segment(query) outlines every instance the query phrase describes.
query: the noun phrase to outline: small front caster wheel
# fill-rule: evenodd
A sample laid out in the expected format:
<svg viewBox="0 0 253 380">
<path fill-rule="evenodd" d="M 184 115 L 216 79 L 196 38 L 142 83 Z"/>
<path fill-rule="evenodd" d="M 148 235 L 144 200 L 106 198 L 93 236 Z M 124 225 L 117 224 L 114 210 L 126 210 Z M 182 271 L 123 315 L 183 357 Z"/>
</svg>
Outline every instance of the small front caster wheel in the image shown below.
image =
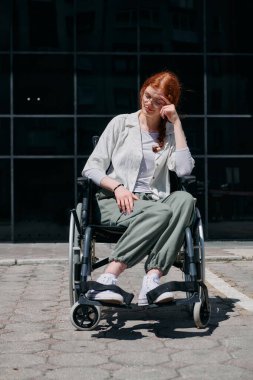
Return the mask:
<svg viewBox="0 0 253 380">
<path fill-rule="evenodd" d="M 101 312 L 100 307 L 93 305 L 87 305 L 81 304 L 77 301 L 72 307 L 70 313 L 70 317 L 72 325 L 77 329 L 81 331 L 89 331 L 95 329 L 99 322 L 101 317 Z"/>
<path fill-rule="evenodd" d="M 197 302 L 194 304 L 193 315 L 195 324 L 197 328 L 204 328 L 208 325 L 210 317 L 211 308 L 209 302 L 203 301 L 201 302 Z"/>
</svg>

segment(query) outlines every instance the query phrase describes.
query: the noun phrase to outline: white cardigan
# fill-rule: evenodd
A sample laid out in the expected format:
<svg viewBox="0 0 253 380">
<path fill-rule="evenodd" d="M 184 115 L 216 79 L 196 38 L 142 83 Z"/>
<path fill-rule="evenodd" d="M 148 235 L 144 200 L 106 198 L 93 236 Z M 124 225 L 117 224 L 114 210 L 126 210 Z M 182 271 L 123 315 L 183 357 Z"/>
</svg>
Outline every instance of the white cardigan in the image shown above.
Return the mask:
<svg viewBox="0 0 253 380">
<path fill-rule="evenodd" d="M 102 134 L 94 150 L 90 156 L 82 172 L 83 177 L 91 169 L 95 169 L 101 172 L 101 177 L 97 180 L 100 182 L 106 175 L 114 179 L 123 184 L 131 191 L 133 192 L 143 156 L 142 149 L 141 133 L 138 116 L 140 111 L 134 113 L 118 115 L 111 120 Z M 168 169 L 176 172 L 177 176 L 189 175 L 194 167 L 194 161 L 188 148 L 184 148 L 184 162 L 177 157 L 177 153 L 183 153 L 182 150 L 176 151 L 175 146 L 174 127 L 169 121 L 166 125 L 166 137 L 164 146 L 160 152 L 156 154 L 155 161 L 155 168 L 153 177 L 150 183 L 150 188 L 153 194 L 154 199 L 161 199 L 170 194 L 170 182 Z"/>
</svg>

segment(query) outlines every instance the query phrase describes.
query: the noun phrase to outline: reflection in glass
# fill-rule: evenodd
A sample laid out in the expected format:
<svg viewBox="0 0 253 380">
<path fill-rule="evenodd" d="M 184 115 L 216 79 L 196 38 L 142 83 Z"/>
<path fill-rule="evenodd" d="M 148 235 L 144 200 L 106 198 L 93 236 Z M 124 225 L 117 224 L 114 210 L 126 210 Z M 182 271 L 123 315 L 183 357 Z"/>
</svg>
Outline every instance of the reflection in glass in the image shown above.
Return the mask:
<svg viewBox="0 0 253 380">
<path fill-rule="evenodd" d="M 68 55 L 28 55 L 24 56 L 16 55 L 14 58 L 14 112 L 21 114 L 55 114 L 68 114 L 73 113 L 73 57 Z"/>
<path fill-rule="evenodd" d="M 101 0 L 93 1 L 77 0 L 77 49 L 80 51 L 118 51 L 131 52 L 137 50 L 137 9 L 138 3 L 134 0 L 129 0 L 125 2 L 116 0 Z"/>
<path fill-rule="evenodd" d="M 178 107 L 179 112 L 186 114 L 202 114 L 203 112 L 203 71 L 203 61 L 202 57 L 190 56 L 168 56 L 164 55 L 154 56 L 156 55 L 149 56 L 141 55 L 140 64 L 140 68 L 141 82 L 154 73 L 160 71 L 167 70 L 172 71 L 177 74 L 182 84 L 182 95 L 180 104 Z"/>
<path fill-rule="evenodd" d="M 207 52 L 237 52 L 252 53 L 252 43 L 248 38 L 252 33 L 251 29 L 253 9 L 253 2 L 246 0 L 214 0 L 210 1 L 206 1 L 206 9 L 208 17 L 206 17 L 207 23 Z"/>
<path fill-rule="evenodd" d="M 253 73 L 252 69 L 253 63 L 253 56 L 246 57 L 240 56 L 213 56 L 208 59 L 207 89 L 208 91 L 207 97 L 208 105 L 208 114 L 214 114 L 218 113 L 225 114 L 244 114 L 252 113 L 253 100 L 252 96 L 253 78 Z"/>
<path fill-rule="evenodd" d="M 10 155 L 10 120 L 5 118 L 0 118 L 0 155 Z"/>
<path fill-rule="evenodd" d="M 80 118 L 78 119 L 77 130 L 77 151 L 78 155 L 90 155 L 93 149 L 93 145 L 92 138 L 94 136 L 100 136 L 111 119 L 110 117 L 106 118 Z"/>
<path fill-rule="evenodd" d="M 158 2 L 144 0 L 140 0 L 140 45 L 141 51 L 158 52 L 197 52 L 202 51 L 203 41 L 203 23 L 202 19 L 203 13 L 203 0 L 189 1 L 161 0 Z"/>
<path fill-rule="evenodd" d="M 0 55 L 0 113 L 4 114 L 10 112 L 10 62 L 9 57 L 8 57 L 4 55 Z"/>
<path fill-rule="evenodd" d="M 59 118 L 25 118 L 17 119 L 14 120 L 14 155 L 67 155 L 74 154 L 74 134 L 73 119 Z"/>
<path fill-rule="evenodd" d="M 121 55 L 115 56 L 98 56 L 78 55 L 78 78 L 77 82 L 78 88 L 78 112 L 88 114 L 115 114 L 135 111 L 137 106 L 137 80 L 136 76 L 137 60 L 136 56 L 125 56 Z"/>
<path fill-rule="evenodd" d="M 208 195 L 209 205 L 209 226 L 210 238 L 239 239 L 252 239 L 253 233 L 253 178 L 250 174 L 253 163 L 253 158 L 238 158 L 236 159 L 209 159 L 208 163 L 209 183 Z"/>
<path fill-rule="evenodd" d="M 61 159 L 39 159 L 31 160 L 23 159 L 21 160 L 15 160 L 14 164 L 15 186 L 14 190 L 15 198 L 15 241 L 34 241 L 38 242 L 43 241 L 67 241 L 69 217 L 69 210 L 73 207 L 74 201 L 74 164 L 73 160 Z"/>
<path fill-rule="evenodd" d="M 32 1 L 28 0 L 24 1 L 14 0 L 14 7 L 13 32 L 14 46 L 14 50 L 36 51 L 40 50 L 49 51 L 47 50 L 64 51 L 73 50 L 73 0 L 69 1 Z"/>
<path fill-rule="evenodd" d="M 243 118 L 209 118 L 208 121 L 208 154 L 253 154 L 253 122 L 251 118 L 247 119 Z"/>
<path fill-rule="evenodd" d="M 1 209 L 0 216 L 0 241 L 2 242 L 11 240 L 11 201 L 10 197 L 11 193 L 10 188 L 10 160 L 4 159 L 0 159 L 0 184 L 1 182 L 0 191 L 0 211 Z"/>
</svg>

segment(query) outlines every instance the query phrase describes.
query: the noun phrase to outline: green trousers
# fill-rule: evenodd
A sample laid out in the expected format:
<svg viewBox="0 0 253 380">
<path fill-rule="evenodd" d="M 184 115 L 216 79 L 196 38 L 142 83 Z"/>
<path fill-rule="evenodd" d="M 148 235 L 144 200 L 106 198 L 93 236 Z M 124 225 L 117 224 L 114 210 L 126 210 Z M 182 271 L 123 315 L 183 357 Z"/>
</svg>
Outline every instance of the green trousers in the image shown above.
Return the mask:
<svg viewBox="0 0 253 380">
<path fill-rule="evenodd" d="M 150 195 L 143 193 L 137 194 L 140 199 L 134 202 L 134 211 L 129 215 L 120 212 L 114 197 L 101 196 L 101 193 L 97 196 L 101 222 L 107 224 L 127 227 L 127 229 L 116 244 L 111 256 L 110 261 L 117 261 L 125 263 L 129 269 L 146 257 L 145 268 L 146 272 L 152 269 L 159 269 L 165 276 L 173 264 L 178 253 L 183 243 L 186 227 L 191 225 L 194 213 L 194 198 L 188 193 L 184 191 L 177 191 L 162 200 L 155 201 L 151 199 Z"/>
</svg>

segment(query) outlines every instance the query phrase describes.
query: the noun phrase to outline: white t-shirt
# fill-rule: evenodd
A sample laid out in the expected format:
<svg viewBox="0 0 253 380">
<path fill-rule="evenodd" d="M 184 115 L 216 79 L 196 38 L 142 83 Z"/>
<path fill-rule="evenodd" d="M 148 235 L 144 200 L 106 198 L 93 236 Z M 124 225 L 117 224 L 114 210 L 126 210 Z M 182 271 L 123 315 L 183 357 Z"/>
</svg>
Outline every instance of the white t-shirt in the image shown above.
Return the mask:
<svg viewBox="0 0 253 380">
<path fill-rule="evenodd" d="M 156 153 L 153 152 L 153 147 L 157 145 L 157 139 L 159 135 L 159 132 L 150 132 L 141 130 L 143 156 L 140 167 L 136 183 L 134 188 L 134 192 L 140 192 L 151 193 L 150 185 L 149 185 L 154 173 L 155 165 L 155 157 Z"/>
</svg>

